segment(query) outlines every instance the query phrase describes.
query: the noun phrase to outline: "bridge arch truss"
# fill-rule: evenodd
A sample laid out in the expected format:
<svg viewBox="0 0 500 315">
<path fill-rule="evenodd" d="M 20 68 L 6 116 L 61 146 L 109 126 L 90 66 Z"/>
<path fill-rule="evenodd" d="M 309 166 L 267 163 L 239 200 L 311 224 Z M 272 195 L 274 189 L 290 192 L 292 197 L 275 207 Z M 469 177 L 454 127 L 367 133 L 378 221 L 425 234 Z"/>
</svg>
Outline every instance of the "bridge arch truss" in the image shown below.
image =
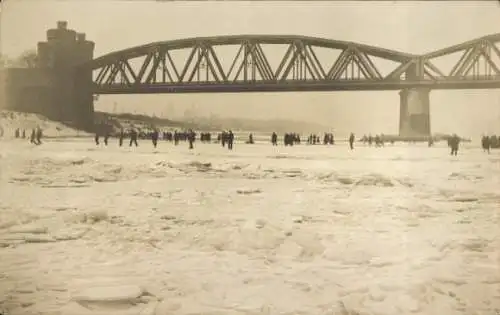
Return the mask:
<svg viewBox="0 0 500 315">
<path fill-rule="evenodd" d="M 82 67 L 93 71 L 93 85 L 95 94 L 167 93 L 272 91 L 375 90 L 395 90 L 407 87 L 456 88 L 477 88 L 500 87 L 500 50 L 497 45 L 500 41 L 500 34 L 488 36 L 423 55 L 415 55 L 356 43 L 301 36 L 243 35 L 193 38 L 159 42 L 111 53 L 93 60 Z M 457 60 L 442 64 L 439 59 L 455 54 L 461 54 Z"/>
</svg>

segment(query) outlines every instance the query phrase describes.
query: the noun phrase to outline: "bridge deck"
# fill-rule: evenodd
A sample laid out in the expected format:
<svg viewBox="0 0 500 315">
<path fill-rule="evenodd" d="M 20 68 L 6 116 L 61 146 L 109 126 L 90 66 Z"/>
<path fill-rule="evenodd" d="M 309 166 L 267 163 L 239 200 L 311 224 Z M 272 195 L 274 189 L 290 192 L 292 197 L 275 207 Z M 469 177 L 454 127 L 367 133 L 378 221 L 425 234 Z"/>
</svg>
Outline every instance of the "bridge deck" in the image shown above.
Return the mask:
<svg viewBox="0 0 500 315">
<path fill-rule="evenodd" d="M 228 93 L 255 92 L 280 92 L 349 91 L 368 91 L 399 90 L 407 88 L 429 88 L 435 90 L 474 89 L 493 89 L 500 88 L 500 78 L 469 81 L 470 80 L 423 81 L 412 81 L 380 82 L 358 81 L 314 82 L 300 82 L 294 81 L 282 83 L 270 82 L 260 82 L 250 83 L 246 82 L 236 83 L 215 83 L 211 82 L 203 83 L 165 84 L 160 83 L 154 84 L 126 85 L 121 84 L 100 86 L 96 85 L 93 92 L 96 94 L 137 94 L 160 93 Z"/>
</svg>

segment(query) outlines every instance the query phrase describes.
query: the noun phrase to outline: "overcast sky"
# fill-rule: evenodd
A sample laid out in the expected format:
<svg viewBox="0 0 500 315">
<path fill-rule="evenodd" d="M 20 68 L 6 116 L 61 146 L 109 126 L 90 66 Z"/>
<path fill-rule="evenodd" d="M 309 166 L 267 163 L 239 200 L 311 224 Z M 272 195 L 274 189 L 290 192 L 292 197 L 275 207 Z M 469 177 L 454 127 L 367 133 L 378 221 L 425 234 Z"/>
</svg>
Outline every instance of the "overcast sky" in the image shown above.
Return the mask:
<svg viewBox="0 0 500 315">
<path fill-rule="evenodd" d="M 0 29 L 1 43 L 0 52 L 14 57 L 26 50 L 35 48 L 38 41 L 44 40 L 46 30 L 55 26 L 57 20 L 67 20 L 70 28 L 87 34 L 87 38 L 96 42 L 95 56 L 151 42 L 190 37 L 236 34 L 283 34 L 304 35 L 356 42 L 413 53 L 429 52 L 492 33 L 500 33 L 500 7 L 497 1 L 485 2 L 311 2 L 168 2 L 87 0 L 83 1 L 3 0 Z M 378 133 L 398 133 L 399 97 L 397 91 L 381 92 L 282 93 L 270 94 L 153 95 L 101 97 L 96 105 L 98 109 L 132 112 L 167 113 L 173 116 L 181 116 L 185 109 L 195 107 L 205 115 L 213 114 L 232 117 L 301 119 L 331 125 L 337 132 Z M 484 132 L 500 132 L 500 90 L 455 91 L 431 91 L 432 130 L 436 132 L 455 132 L 478 136 Z M 450 58 L 435 62 L 449 72 L 450 64 L 458 57 Z M 382 62 L 376 61 L 377 67 L 389 67 Z"/>
</svg>

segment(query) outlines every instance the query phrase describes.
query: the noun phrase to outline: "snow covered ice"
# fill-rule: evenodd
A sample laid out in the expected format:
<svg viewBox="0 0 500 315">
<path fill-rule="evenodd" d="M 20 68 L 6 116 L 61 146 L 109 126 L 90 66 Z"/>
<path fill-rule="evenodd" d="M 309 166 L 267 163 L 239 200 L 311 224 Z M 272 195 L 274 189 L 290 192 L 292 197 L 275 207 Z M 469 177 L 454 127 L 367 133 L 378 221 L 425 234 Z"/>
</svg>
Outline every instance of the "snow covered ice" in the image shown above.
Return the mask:
<svg viewBox="0 0 500 315">
<path fill-rule="evenodd" d="M 379 148 L 358 147 L 351 153 L 346 145 L 277 147 L 266 144 L 246 145 L 237 143 L 233 152 L 214 144 L 195 144 L 195 150 L 162 142 L 155 151 L 149 141 L 141 141 L 139 148 L 119 147 L 114 139 L 108 147 L 96 147 L 90 139 L 47 140 L 39 147 L 22 140 L 4 139 L 0 141 L 0 307 L 7 314 L 129 314 L 133 315 L 200 314 L 363 314 L 390 315 L 415 314 L 498 314 L 500 307 L 499 237 L 500 173 L 500 151 L 488 155 L 472 145 L 462 147 L 458 157 L 451 157 L 444 143 L 432 148 L 421 145 L 398 145 Z"/>
</svg>

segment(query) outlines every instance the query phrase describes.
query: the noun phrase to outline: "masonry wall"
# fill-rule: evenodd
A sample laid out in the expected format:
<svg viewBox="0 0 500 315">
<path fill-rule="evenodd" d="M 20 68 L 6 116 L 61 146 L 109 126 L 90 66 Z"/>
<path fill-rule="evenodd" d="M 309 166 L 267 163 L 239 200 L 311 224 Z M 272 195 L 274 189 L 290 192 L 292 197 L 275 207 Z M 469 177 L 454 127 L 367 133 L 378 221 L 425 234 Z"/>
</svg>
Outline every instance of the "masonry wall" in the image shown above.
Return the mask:
<svg viewBox="0 0 500 315">
<path fill-rule="evenodd" d="M 52 119 L 60 119 L 60 114 L 54 100 L 54 95 L 56 91 L 54 84 L 54 75 L 49 69 L 27 68 L 9 68 L 2 71 L 3 95 L 2 99 L 3 105 L 2 107 L 6 109 L 25 112 L 42 114 Z"/>
</svg>

